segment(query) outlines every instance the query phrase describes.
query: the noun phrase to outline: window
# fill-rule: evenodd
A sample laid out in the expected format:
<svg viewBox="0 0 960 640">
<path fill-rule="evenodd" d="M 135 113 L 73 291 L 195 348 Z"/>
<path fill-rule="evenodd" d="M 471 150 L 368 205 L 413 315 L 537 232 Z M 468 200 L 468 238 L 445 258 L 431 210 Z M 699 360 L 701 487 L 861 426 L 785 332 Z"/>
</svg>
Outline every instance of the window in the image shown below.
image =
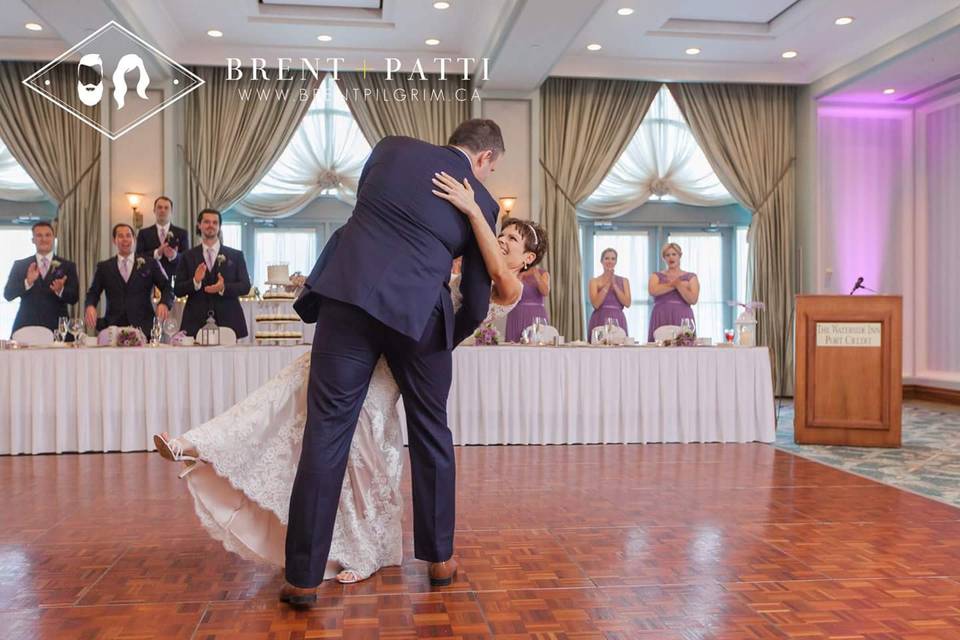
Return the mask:
<svg viewBox="0 0 960 640">
<path fill-rule="evenodd" d="M 257 257 L 254 282 L 260 285 L 266 281 L 268 265 L 288 264 L 290 274 L 299 272 L 305 275 L 312 269 L 317 257 L 316 247 L 317 243 L 316 232 L 312 229 L 255 229 L 255 253 Z"/>
<path fill-rule="evenodd" d="M 223 235 L 225 244 L 243 249 L 253 285 L 264 289 L 268 265 L 287 264 L 291 273 L 309 273 L 327 240 L 337 228 L 343 225 L 352 212 L 359 176 L 371 149 L 359 128 L 334 80 L 328 75 L 322 82 L 306 115 L 286 148 L 264 178 L 236 205 L 224 214 Z"/>
<path fill-rule="evenodd" d="M 38 186 L 17 161 L 13 157 L 9 150 L 1 140 L 0 142 L 0 200 L 6 200 L 22 202 L 38 202 L 46 199 L 46 197 Z"/>
<path fill-rule="evenodd" d="M 683 252 L 680 268 L 697 274 L 700 285 L 699 302 L 693 307 L 698 335 L 722 341 L 724 328 L 732 327 L 734 312 L 727 302 L 733 299 L 744 300 L 747 274 L 746 226 L 750 220 L 750 213 L 737 204 L 718 178 L 696 141 L 669 89 L 664 86 L 660 90 L 629 144 L 599 186 L 578 208 L 581 228 L 585 286 L 590 275 L 600 272 L 600 252 L 608 245 L 619 251 L 617 272 L 630 280 L 633 303 L 627 314 L 630 336 L 646 341 L 653 300 L 649 295 L 648 282 L 651 274 L 664 268 L 660 255 L 662 245 L 671 241 L 680 245 Z M 587 316 L 594 309 L 585 295 Z"/>
<path fill-rule="evenodd" d="M 32 242 L 32 232 L 29 226 L 0 226 L 0 284 L 5 285 L 14 261 L 34 254 L 36 250 Z M 12 327 L 19 307 L 20 298 L 9 302 L 0 296 L 0 335 L 5 339 L 9 337 L 12 331 Z"/>
<path fill-rule="evenodd" d="M 616 217 L 636 208 L 648 201 L 678 202 L 698 206 L 719 206 L 731 204 L 734 200 L 716 175 L 694 137 L 670 91 L 664 86 L 660 90 L 629 144 L 597 189 L 580 206 L 582 213 L 602 217 Z"/>
<path fill-rule="evenodd" d="M 360 130 L 332 76 L 328 75 L 322 82 L 310 107 L 284 151 L 267 174 L 237 206 L 239 212 L 252 216 L 276 217 L 294 215 L 321 194 L 347 202 L 353 202 L 361 170 L 372 149 Z"/>
</svg>

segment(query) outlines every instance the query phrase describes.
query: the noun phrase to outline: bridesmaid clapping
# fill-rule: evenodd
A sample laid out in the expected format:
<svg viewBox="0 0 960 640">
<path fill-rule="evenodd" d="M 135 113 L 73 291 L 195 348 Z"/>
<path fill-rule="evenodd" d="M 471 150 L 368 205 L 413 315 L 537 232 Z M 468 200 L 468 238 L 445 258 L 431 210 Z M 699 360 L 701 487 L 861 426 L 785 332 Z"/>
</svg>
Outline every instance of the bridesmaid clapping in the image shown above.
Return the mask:
<svg viewBox="0 0 960 640">
<path fill-rule="evenodd" d="M 589 283 L 589 296 L 594 309 L 589 322 L 588 336 L 592 336 L 593 328 L 605 325 L 608 319 L 612 319 L 629 335 L 626 318 L 623 309 L 630 306 L 632 300 L 629 279 L 614 274 L 618 257 L 617 250 L 609 248 L 604 250 L 601 256 L 601 263 L 604 270 L 601 275 L 591 279 Z"/>
</svg>

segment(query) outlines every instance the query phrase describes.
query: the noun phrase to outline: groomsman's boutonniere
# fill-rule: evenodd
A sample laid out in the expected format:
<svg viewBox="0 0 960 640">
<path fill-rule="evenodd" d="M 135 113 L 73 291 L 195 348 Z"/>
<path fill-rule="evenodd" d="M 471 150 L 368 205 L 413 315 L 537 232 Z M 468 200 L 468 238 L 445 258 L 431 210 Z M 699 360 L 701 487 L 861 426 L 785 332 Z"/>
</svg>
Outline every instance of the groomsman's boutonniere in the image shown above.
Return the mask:
<svg viewBox="0 0 960 640">
<path fill-rule="evenodd" d="M 135 261 L 135 269 L 138 270 L 142 268 L 145 264 L 145 261 L 143 257 L 137 257 Z"/>
<path fill-rule="evenodd" d="M 167 246 L 173 248 L 177 248 L 178 242 L 179 242 L 177 236 L 172 233 L 168 231 L 165 239 Z"/>
<path fill-rule="evenodd" d="M 225 262 L 226 262 L 227 257 L 223 254 L 219 254 L 216 259 L 216 264 L 219 268 Z"/>
<path fill-rule="evenodd" d="M 51 261 L 50 268 L 50 273 L 52 273 L 52 279 L 55 280 L 59 279 L 64 276 L 64 275 L 61 269 L 61 261 L 55 259 Z"/>
<path fill-rule="evenodd" d="M 59 269 L 61 265 L 61 261 L 54 259 L 51 263 L 51 267 L 54 269 Z"/>
</svg>

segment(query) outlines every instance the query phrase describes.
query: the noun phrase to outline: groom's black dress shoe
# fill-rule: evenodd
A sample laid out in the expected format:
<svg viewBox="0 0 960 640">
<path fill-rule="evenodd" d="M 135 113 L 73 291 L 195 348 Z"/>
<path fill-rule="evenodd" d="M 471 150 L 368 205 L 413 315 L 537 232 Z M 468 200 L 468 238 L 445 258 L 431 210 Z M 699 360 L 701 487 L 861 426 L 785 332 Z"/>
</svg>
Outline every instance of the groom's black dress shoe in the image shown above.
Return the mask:
<svg viewBox="0 0 960 640">
<path fill-rule="evenodd" d="M 458 566 L 456 561 L 451 558 L 447 561 L 441 562 L 431 563 L 429 569 L 430 582 L 431 586 L 447 586 L 451 584 L 457 572 Z"/>
<path fill-rule="evenodd" d="M 300 588 L 286 583 L 281 590 L 279 596 L 279 600 L 294 607 L 309 607 L 316 603 L 317 597 L 316 588 Z"/>
</svg>

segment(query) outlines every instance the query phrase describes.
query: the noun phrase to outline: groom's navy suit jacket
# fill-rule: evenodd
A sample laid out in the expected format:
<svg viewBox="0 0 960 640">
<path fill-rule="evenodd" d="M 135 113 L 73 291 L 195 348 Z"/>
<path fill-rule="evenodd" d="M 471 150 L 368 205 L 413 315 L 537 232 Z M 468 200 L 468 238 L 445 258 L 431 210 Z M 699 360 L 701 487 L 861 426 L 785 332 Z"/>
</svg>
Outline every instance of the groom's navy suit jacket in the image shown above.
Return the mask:
<svg viewBox="0 0 960 640">
<path fill-rule="evenodd" d="M 419 341 L 437 304 L 442 303 L 448 350 L 475 330 L 487 313 L 491 283 L 467 217 L 433 193 L 433 173 L 444 171 L 459 180 L 469 179 L 477 202 L 493 230 L 499 206 L 482 184 L 474 178 L 468 158 L 458 148 L 437 146 L 411 138 L 394 136 L 382 139 L 373 150 L 360 176 L 357 203 L 349 221 L 333 235 L 307 280 L 304 292 L 295 307 L 306 322 L 315 322 L 322 296 L 357 306 L 387 326 Z M 452 259 L 463 255 L 461 290 L 464 304 L 454 315 L 448 285 Z"/>
</svg>

